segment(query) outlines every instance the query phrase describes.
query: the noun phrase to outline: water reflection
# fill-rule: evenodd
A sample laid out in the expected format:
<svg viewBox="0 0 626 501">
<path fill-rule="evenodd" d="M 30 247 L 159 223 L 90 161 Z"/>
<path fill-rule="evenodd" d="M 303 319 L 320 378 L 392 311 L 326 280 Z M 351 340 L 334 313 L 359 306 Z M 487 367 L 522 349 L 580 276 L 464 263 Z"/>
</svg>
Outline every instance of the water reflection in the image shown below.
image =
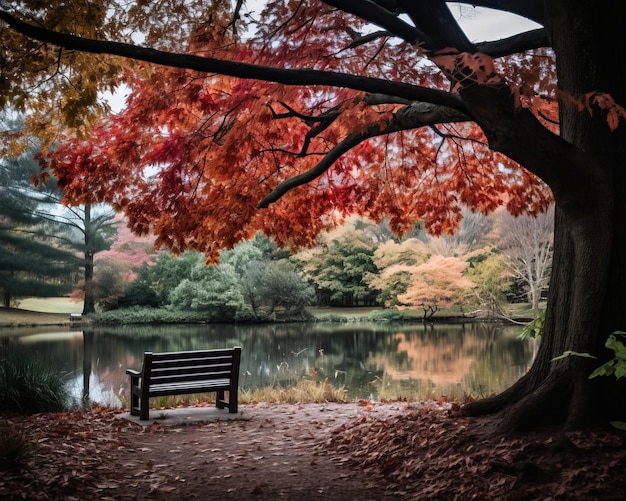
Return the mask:
<svg viewBox="0 0 626 501">
<path fill-rule="evenodd" d="M 18 343 L 27 346 L 33 357 L 48 357 L 57 369 L 71 374 L 70 384 L 75 396 L 88 401 L 120 406 L 125 400 L 128 383 L 125 368 L 140 368 L 144 351 L 172 351 L 228 347 L 238 345 L 243 347 L 240 384 L 243 391 L 269 385 L 291 385 L 302 379 L 327 380 L 337 386 L 344 386 L 349 398 L 391 399 L 400 398 L 416 399 L 446 396 L 457 399 L 466 394 L 482 396 L 502 391 L 522 375 L 530 364 L 532 356 L 531 341 L 522 342 L 516 338 L 520 328 L 488 324 L 441 325 L 317 324 L 290 324 L 266 326 L 209 325 L 187 326 L 145 326 L 95 329 L 71 332 L 50 329 L 46 332 L 23 329 L 0 330 L 2 344 Z"/>
</svg>

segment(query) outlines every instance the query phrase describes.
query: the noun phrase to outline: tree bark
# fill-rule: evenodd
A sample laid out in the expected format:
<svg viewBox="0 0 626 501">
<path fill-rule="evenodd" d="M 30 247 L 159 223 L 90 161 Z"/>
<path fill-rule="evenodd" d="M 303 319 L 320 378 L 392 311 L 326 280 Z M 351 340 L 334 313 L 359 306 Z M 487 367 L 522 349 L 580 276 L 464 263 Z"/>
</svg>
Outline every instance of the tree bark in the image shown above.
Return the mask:
<svg viewBox="0 0 626 501">
<path fill-rule="evenodd" d="M 535 363 L 526 375 L 501 395 L 467 405 L 463 411 L 469 415 L 502 411 L 504 431 L 515 431 L 541 424 L 564 422 L 570 427 L 579 427 L 598 420 L 623 419 L 624 407 L 614 378 L 587 379 L 593 369 L 613 355 L 603 346 L 611 331 L 626 328 L 626 310 L 624 306 L 626 275 L 624 250 L 626 242 L 626 185 L 624 173 L 626 162 L 626 133 L 623 125 L 611 133 L 602 110 L 580 111 L 573 105 L 561 102 L 561 137 L 589 155 L 593 161 L 585 168 L 572 167 L 572 175 L 552 185 L 556 203 L 554 256 L 548 304 L 541 344 Z M 625 20 L 626 9 L 620 2 L 546 1 L 548 28 L 557 57 L 557 72 L 560 90 L 574 97 L 593 91 L 607 92 L 619 103 L 626 103 L 624 88 L 625 70 L 619 62 L 626 53 L 626 45 L 615 20 Z M 595 355 L 599 360 L 573 356 L 557 361 L 552 360 L 568 350 Z"/>
<path fill-rule="evenodd" d="M 94 230 L 92 227 L 91 214 L 91 206 L 87 204 L 84 211 L 84 234 L 85 240 L 84 263 L 85 270 L 84 275 L 84 303 L 82 315 L 86 315 L 95 312 L 95 302 L 93 288 L 94 262 L 94 244 L 93 246 Z"/>
</svg>

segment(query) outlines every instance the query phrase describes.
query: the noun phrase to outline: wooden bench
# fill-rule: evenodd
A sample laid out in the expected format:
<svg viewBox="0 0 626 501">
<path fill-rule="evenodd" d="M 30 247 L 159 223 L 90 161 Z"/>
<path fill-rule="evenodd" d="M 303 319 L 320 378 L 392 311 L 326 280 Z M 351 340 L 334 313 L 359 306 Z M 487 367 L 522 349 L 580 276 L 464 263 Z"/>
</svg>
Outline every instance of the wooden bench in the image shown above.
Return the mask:
<svg viewBox="0 0 626 501">
<path fill-rule="evenodd" d="M 216 407 L 222 409 L 227 407 L 230 413 L 238 413 L 238 381 L 241 351 L 240 346 L 229 349 L 203 350 L 179 352 L 165 352 L 161 353 L 145 352 L 141 372 L 131 369 L 125 370 L 130 377 L 131 400 L 130 405 L 131 415 L 139 415 L 141 420 L 149 420 L 149 399 L 153 397 L 184 394 L 216 392 Z M 226 390 L 228 394 L 228 401 L 224 400 Z"/>
</svg>

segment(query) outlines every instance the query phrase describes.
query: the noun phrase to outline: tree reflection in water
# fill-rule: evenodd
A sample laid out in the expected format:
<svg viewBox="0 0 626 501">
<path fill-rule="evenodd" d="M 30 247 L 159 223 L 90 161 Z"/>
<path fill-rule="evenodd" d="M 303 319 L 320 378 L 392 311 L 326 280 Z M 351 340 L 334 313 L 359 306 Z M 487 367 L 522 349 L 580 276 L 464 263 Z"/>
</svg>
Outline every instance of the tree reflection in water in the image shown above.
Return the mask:
<svg viewBox="0 0 626 501">
<path fill-rule="evenodd" d="M 532 340 L 522 341 L 516 338 L 521 328 L 496 324 L 478 323 L 446 325 L 349 323 L 345 324 L 220 325 L 150 326 L 95 328 L 82 332 L 52 331 L 35 333 L 25 328 L 0 333 L 3 343 L 27 344 L 34 357 L 45 356 L 53 360 L 60 371 L 71 372 L 75 397 L 110 405 L 121 405 L 128 384 L 125 368 L 140 368 L 144 351 L 171 351 L 218 348 L 238 345 L 243 347 L 240 382 L 242 390 L 266 386 L 289 386 L 303 379 L 326 380 L 339 387 L 344 386 L 348 398 L 381 400 L 403 398 L 411 400 L 443 397 L 458 399 L 465 395 L 484 396 L 501 391 L 521 376 L 530 364 L 533 351 Z"/>
</svg>

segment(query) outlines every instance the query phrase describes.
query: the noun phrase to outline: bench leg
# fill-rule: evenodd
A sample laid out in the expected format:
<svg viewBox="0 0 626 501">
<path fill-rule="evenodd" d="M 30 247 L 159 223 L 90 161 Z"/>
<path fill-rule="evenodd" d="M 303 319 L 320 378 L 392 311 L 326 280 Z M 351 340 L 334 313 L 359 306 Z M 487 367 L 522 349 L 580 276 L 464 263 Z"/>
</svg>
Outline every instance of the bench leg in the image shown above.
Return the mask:
<svg viewBox="0 0 626 501">
<path fill-rule="evenodd" d="M 149 398 L 147 394 L 142 394 L 140 400 L 140 420 L 149 420 Z"/>
<path fill-rule="evenodd" d="M 238 411 L 238 395 L 237 388 L 229 390 L 229 413 L 237 413 Z"/>
<path fill-rule="evenodd" d="M 238 413 L 238 402 L 237 391 L 229 390 L 229 399 L 227 404 L 225 398 L 225 390 L 218 390 L 216 397 L 216 408 L 223 409 L 228 406 L 229 413 Z"/>
<path fill-rule="evenodd" d="M 131 389 L 131 395 L 130 410 L 130 414 L 133 415 L 139 415 L 139 398 L 132 390 L 132 386 Z"/>
<path fill-rule="evenodd" d="M 139 378 L 134 375 L 130 375 L 130 415 L 139 415 L 139 398 L 138 394 L 139 384 Z"/>
<path fill-rule="evenodd" d="M 224 409 L 225 406 L 224 401 L 225 397 L 224 390 L 218 390 L 216 396 L 216 407 L 220 409 Z"/>
</svg>

